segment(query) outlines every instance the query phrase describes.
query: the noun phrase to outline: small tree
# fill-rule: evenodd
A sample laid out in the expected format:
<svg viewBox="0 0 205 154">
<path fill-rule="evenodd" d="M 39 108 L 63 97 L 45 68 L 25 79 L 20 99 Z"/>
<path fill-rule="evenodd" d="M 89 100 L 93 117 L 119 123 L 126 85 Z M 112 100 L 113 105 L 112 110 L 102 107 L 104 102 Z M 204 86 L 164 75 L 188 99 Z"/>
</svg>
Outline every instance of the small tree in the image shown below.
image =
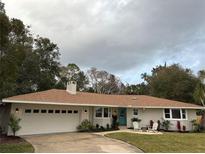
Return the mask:
<svg viewBox="0 0 205 154">
<path fill-rule="evenodd" d="M 12 114 L 10 117 L 10 119 L 9 124 L 8 124 L 12 131 L 14 136 L 15 136 L 17 131 L 21 129 L 21 126 L 19 124 L 21 120 L 21 119 Z"/>
</svg>

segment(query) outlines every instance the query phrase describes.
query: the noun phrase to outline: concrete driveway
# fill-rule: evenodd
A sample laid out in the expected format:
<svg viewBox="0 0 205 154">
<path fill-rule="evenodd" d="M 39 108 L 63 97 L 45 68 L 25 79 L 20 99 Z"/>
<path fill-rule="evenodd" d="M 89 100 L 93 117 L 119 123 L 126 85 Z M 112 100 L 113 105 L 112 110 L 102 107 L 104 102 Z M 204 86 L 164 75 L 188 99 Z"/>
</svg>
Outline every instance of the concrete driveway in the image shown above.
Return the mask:
<svg viewBox="0 0 205 154">
<path fill-rule="evenodd" d="M 33 145 L 35 149 L 35 152 L 42 153 L 126 153 L 143 152 L 131 145 L 121 141 L 108 138 L 103 136 L 90 133 L 62 133 L 60 134 L 54 134 L 40 135 L 24 136 L 23 138 L 25 139 Z"/>
</svg>

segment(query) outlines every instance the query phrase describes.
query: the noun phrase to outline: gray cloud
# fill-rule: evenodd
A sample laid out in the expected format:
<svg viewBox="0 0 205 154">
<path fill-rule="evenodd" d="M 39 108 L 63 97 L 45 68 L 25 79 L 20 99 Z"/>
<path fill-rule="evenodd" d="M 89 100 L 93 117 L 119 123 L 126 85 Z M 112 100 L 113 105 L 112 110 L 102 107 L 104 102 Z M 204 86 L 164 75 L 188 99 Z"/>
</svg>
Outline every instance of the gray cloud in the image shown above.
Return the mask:
<svg viewBox="0 0 205 154">
<path fill-rule="evenodd" d="M 64 0 L 42 0 L 20 0 L 5 0 L 7 12 L 10 16 L 20 18 L 27 24 L 31 24 L 34 32 L 43 36 L 47 36 L 57 43 L 60 48 L 61 55 L 61 60 L 63 64 L 74 62 L 84 68 L 93 66 L 110 71 L 117 74 L 126 80 L 130 80 L 132 76 L 130 73 L 135 73 L 139 75 L 159 62 L 169 61 L 169 63 L 178 62 L 186 66 L 198 69 L 205 67 L 205 63 L 203 59 L 204 55 L 203 52 L 205 48 L 203 44 L 205 40 L 205 0 L 199 0 L 138 0 L 71 0 L 68 1 Z"/>
</svg>

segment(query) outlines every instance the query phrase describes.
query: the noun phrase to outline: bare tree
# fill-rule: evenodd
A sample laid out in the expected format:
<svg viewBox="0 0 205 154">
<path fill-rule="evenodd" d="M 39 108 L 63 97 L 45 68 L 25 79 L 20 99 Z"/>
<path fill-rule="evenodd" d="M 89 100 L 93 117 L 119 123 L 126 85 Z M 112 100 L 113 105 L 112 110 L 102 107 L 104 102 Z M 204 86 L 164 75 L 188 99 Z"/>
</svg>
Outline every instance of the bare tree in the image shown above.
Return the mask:
<svg viewBox="0 0 205 154">
<path fill-rule="evenodd" d="M 116 75 L 111 74 L 106 71 L 102 70 L 98 70 L 95 68 L 91 68 L 91 69 L 87 71 L 87 76 L 89 77 L 90 85 L 93 88 L 94 92 L 98 93 L 111 94 L 118 94 L 122 93 L 124 86 L 120 79 L 115 76 Z"/>
<path fill-rule="evenodd" d="M 59 80 L 58 84 L 60 85 L 59 87 L 61 88 L 66 87 L 67 82 L 72 81 L 76 81 L 77 83 L 77 90 L 82 91 L 86 89 L 87 88 L 85 88 L 88 83 L 88 80 L 86 76 L 83 71 L 81 71 L 79 67 L 75 64 L 71 63 L 66 66 L 62 66 L 60 70 L 60 76 L 58 80 Z"/>
</svg>

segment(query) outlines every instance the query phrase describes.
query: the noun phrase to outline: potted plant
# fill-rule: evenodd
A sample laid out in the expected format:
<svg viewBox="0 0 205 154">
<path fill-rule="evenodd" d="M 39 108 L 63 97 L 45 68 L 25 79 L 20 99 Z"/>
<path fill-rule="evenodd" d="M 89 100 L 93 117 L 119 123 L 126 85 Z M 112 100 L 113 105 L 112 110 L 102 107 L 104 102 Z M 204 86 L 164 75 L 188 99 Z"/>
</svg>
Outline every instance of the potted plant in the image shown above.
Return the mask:
<svg viewBox="0 0 205 154">
<path fill-rule="evenodd" d="M 141 119 L 135 117 L 131 119 L 131 120 L 133 124 L 134 130 L 136 129 L 140 129 L 139 126 L 140 121 L 141 123 Z"/>
<path fill-rule="evenodd" d="M 183 125 L 182 128 L 183 132 L 187 131 L 186 130 L 186 126 Z"/>
<path fill-rule="evenodd" d="M 150 126 L 152 129 L 154 122 L 153 120 L 150 120 Z"/>
<path fill-rule="evenodd" d="M 158 127 L 157 130 L 160 131 L 161 127 L 161 123 L 159 119 L 157 122 L 158 123 Z"/>
<path fill-rule="evenodd" d="M 117 121 L 118 117 L 115 111 L 112 116 L 112 129 L 118 130 L 119 129 L 118 125 L 119 127 L 119 123 Z"/>
<path fill-rule="evenodd" d="M 181 125 L 180 121 L 177 121 L 177 126 L 178 132 L 181 132 Z"/>
</svg>

